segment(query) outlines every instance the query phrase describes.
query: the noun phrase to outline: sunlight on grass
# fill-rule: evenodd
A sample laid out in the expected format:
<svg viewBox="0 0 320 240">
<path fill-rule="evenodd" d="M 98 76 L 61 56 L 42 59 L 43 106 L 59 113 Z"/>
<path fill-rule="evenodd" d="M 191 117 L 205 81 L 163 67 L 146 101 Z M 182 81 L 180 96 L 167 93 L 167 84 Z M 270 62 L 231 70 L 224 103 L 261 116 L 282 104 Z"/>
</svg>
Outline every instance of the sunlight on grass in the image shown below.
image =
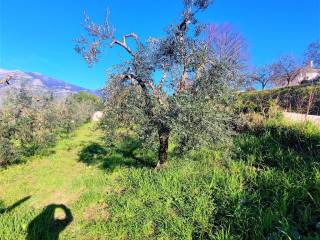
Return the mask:
<svg viewBox="0 0 320 240">
<path fill-rule="evenodd" d="M 301 238 L 301 234 L 307 239 L 316 239 L 317 223 L 320 212 L 320 178 L 319 157 L 313 158 L 311 154 L 318 150 L 316 145 L 311 145 L 312 151 L 301 152 L 301 145 L 313 143 L 316 131 L 310 131 L 311 126 L 301 126 L 282 123 L 268 122 L 263 129 L 236 137 L 235 145 L 236 149 L 231 161 L 220 152 L 205 150 L 187 155 L 181 160 L 170 161 L 165 170 L 157 171 L 145 164 L 132 152 L 132 145 L 125 144 L 111 149 L 106 148 L 101 139 L 102 134 L 90 123 L 78 129 L 72 137 L 61 140 L 54 149 L 55 154 L 45 157 L 36 157 L 23 165 L 16 165 L 0 172 L 0 235 L 6 239 L 32 239 L 37 234 L 50 234 L 43 239 L 55 239 L 56 235 L 63 239 L 224 239 L 290 239 Z M 282 145 L 288 136 L 295 137 L 300 145 Z M 52 226 L 49 232 L 47 226 Z"/>
<path fill-rule="evenodd" d="M 74 135 L 59 142 L 53 150 L 55 152 L 53 155 L 41 157 L 35 157 L 25 164 L 13 166 L 7 169 L 0 171 L 0 198 L 3 202 L 3 206 L 9 206 L 15 202 L 27 196 L 32 196 L 28 200 L 24 202 L 9 213 L 5 213 L 1 218 L 0 223 L 0 236 L 5 236 L 5 239 L 24 239 L 27 230 L 26 227 L 31 220 L 44 208 L 50 204 L 64 204 L 70 207 L 75 202 L 79 200 L 80 196 L 88 194 L 93 196 L 91 200 L 96 201 L 94 194 L 100 195 L 102 187 L 106 184 L 104 180 L 105 176 L 104 172 L 95 168 L 90 168 L 78 161 L 79 158 L 78 153 L 88 141 L 100 141 L 101 133 L 95 129 L 95 125 L 91 124 L 87 124 L 78 129 Z M 77 219 L 82 215 L 86 205 L 84 205 L 82 210 L 74 213 Z"/>
</svg>

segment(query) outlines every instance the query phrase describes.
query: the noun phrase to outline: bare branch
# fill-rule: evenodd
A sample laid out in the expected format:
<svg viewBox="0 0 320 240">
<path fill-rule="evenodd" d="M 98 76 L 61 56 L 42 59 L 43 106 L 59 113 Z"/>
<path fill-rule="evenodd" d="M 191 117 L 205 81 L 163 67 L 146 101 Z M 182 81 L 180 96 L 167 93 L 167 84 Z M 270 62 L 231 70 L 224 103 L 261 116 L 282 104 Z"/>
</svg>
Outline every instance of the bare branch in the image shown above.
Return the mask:
<svg viewBox="0 0 320 240">
<path fill-rule="evenodd" d="M 279 58 L 277 62 L 272 65 L 273 73 L 272 80 L 279 85 L 284 86 L 289 86 L 299 73 L 298 68 L 299 70 L 299 65 L 296 59 L 291 55 L 284 55 Z"/>
<path fill-rule="evenodd" d="M 158 88 L 160 90 L 162 90 L 165 80 L 166 82 L 167 76 L 167 67 L 164 63 L 162 66 L 162 77 L 159 83 Z"/>
<path fill-rule="evenodd" d="M 139 45 L 139 42 L 137 34 L 133 33 L 129 33 L 131 34 L 127 34 L 123 36 L 123 38 L 122 42 L 113 38 L 112 43 L 111 41 L 110 47 L 112 47 L 116 44 L 124 48 L 128 53 L 134 57 L 135 55 L 131 48 L 127 45 L 127 38 L 133 38 L 136 42 L 137 45 Z"/>
<path fill-rule="evenodd" d="M 232 26 L 228 24 L 219 25 L 212 24 L 207 27 L 207 41 L 208 45 L 212 50 L 218 59 L 219 60 L 227 61 L 230 63 L 238 65 L 242 68 L 247 59 L 247 48 L 245 40 L 241 35 L 241 34 L 233 30 Z"/>
<path fill-rule="evenodd" d="M 160 93 L 158 88 L 156 87 L 155 86 L 153 83 L 154 82 L 148 81 L 148 85 L 149 85 L 153 93 L 153 94 L 158 100 L 161 105 L 164 105 L 163 97 Z"/>
<path fill-rule="evenodd" d="M 85 15 L 84 22 L 83 26 L 90 36 L 100 38 L 104 40 L 105 40 L 114 36 L 115 30 L 111 25 L 109 22 L 109 16 L 110 14 L 108 10 L 107 10 L 104 22 L 102 25 L 97 24 L 93 22 L 89 16 L 85 13 L 83 14 Z"/>
<path fill-rule="evenodd" d="M 257 83 L 261 85 L 262 90 L 264 90 L 267 86 L 272 85 L 273 81 L 272 83 L 273 70 L 271 66 L 267 65 L 255 69 L 251 76 L 249 76 L 250 79 L 252 83 Z"/>
</svg>

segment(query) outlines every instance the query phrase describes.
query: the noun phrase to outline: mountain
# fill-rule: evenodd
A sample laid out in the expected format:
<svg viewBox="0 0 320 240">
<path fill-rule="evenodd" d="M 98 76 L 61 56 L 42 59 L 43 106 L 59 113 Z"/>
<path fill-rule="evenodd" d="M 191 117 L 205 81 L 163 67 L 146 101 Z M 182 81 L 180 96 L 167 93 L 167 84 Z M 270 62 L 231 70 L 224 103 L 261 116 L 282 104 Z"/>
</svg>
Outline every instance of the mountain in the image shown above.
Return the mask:
<svg viewBox="0 0 320 240">
<path fill-rule="evenodd" d="M 35 72 L 24 72 L 19 70 L 9 71 L 11 70 L 0 69 L 0 80 L 5 78 L 11 76 L 10 85 L 4 84 L 0 84 L 0 103 L 4 102 L 4 97 L 9 93 L 13 93 L 18 91 L 19 89 L 24 88 L 29 91 L 36 95 L 48 94 L 52 94 L 55 100 L 61 100 L 72 94 L 77 93 L 83 91 L 94 94 L 99 95 L 98 91 L 94 91 L 58 80 Z"/>
</svg>

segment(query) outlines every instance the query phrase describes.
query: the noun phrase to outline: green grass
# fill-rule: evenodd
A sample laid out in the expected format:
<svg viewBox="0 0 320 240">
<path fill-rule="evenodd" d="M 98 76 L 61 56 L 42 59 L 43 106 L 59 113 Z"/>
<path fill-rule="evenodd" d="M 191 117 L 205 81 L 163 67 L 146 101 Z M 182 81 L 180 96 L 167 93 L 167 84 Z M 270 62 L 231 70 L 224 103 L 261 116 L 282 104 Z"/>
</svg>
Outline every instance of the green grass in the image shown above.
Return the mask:
<svg viewBox="0 0 320 240">
<path fill-rule="evenodd" d="M 234 155 L 228 157 L 221 152 L 205 150 L 170 161 L 164 170 L 158 171 L 153 170 L 154 159 L 140 154 L 135 142 L 131 140 L 112 149 L 105 148 L 101 140 L 102 133 L 91 124 L 81 127 L 71 138 L 60 141 L 54 149 L 54 154 L 47 157 L 36 157 L 21 165 L 12 166 L 5 170 L 0 171 L 0 229 L 0 239 L 58 239 L 103 239 L 268 239 L 320 239 L 320 173 L 319 128 L 310 125 L 300 126 L 274 122 L 269 122 L 259 129 L 236 137 Z"/>
<path fill-rule="evenodd" d="M 61 239 L 66 235 L 76 235 L 78 226 L 77 222 L 84 218 L 85 212 L 91 202 L 83 203 L 83 208 L 73 209 L 73 204 L 82 200 L 83 196 L 91 196 L 89 201 L 98 202 L 103 200 L 107 190 L 109 178 L 113 178 L 104 172 L 95 168 L 91 168 L 78 161 L 78 152 L 91 141 L 99 141 L 101 134 L 91 123 L 82 127 L 72 136 L 61 141 L 57 145 L 53 150 L 55 154 L 45 157 L 35 157 L 24 164 L 13 166 L 7 169 L 0 171 L 0 197 L 2 204 L 7 207 L 26 197 L 31 197 L 10 211 L 6 212 L 0 216 L 0 239 L 25 239 L 28 229 L 28 224 L 47 206 L 51 204 L 63 204 L 71 208 L 74 220 L 65 232 L 61 234 Z"/>
</svg>

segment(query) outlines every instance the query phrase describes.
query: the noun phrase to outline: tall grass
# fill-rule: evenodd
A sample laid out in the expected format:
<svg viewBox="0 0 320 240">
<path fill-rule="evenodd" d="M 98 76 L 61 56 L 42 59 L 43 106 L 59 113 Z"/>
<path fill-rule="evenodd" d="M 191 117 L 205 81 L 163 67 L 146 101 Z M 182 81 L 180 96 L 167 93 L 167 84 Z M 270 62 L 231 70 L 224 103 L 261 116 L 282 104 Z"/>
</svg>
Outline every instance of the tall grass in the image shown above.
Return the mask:
<svg viewBox="0 0 320 240">
<path fill-rule="evenodd" d="M 117 188 L 108 195 L 106 202 L 109 207 L 109 217 L 107 221 L 97 223 L 105 239 L 302 239 L 319 239 L 320 203 L 320 174 L 319 151 L 320 136 L 318 128 L 310 125 L 299 126 L 269 121 L 264 126 L 239 136 L 235 140 L 235 153 L 232 160 L 224 158 L 221 153 L 212 154 L 201 160 L 182 159 L 170 163 L 164 171 L 156 172 L 152 169 L 144 168 L 128 168 L 118 176 Z M 89 232 L 98 226 L 87 225 Z"/>
<path fill-rule="evenodd" d="M 74 215 L 74 220 L 61 236 L 65 239 L 210 239 L 320 239 L 320 159 L 319 149 L 320 137 L 319 128 L 311 125 L 294 125 L 277 121 L 271 121 L 236 137 L 234 141 L 233 154 L 225 154 L 226 149 L 212 151 L 207 149 L 170 161 L 165 169 L 156 172 L 151 166 L 152 155 L 148 161 L 143 161 L 134 143 L 120 144 L 115 149 L 109 149 L 98 143 L 87 143 L 79 154 L 79 160 L 90 166 L 79 183 L 85 190 L 75 202 L 68 206 Z M 6 229 L 4 239 L 14 239 L 15 233 L 19 240 L 27 230 L 27 223 L 36 217 L 36 211 L 28 208 L 20 208 L 0 215 L 0 228 Z M 97 167 L 102 169 L 94 173 L 89 171 Z M 40 222 L 38 227 L 42 229 Z"/>
</svg>

